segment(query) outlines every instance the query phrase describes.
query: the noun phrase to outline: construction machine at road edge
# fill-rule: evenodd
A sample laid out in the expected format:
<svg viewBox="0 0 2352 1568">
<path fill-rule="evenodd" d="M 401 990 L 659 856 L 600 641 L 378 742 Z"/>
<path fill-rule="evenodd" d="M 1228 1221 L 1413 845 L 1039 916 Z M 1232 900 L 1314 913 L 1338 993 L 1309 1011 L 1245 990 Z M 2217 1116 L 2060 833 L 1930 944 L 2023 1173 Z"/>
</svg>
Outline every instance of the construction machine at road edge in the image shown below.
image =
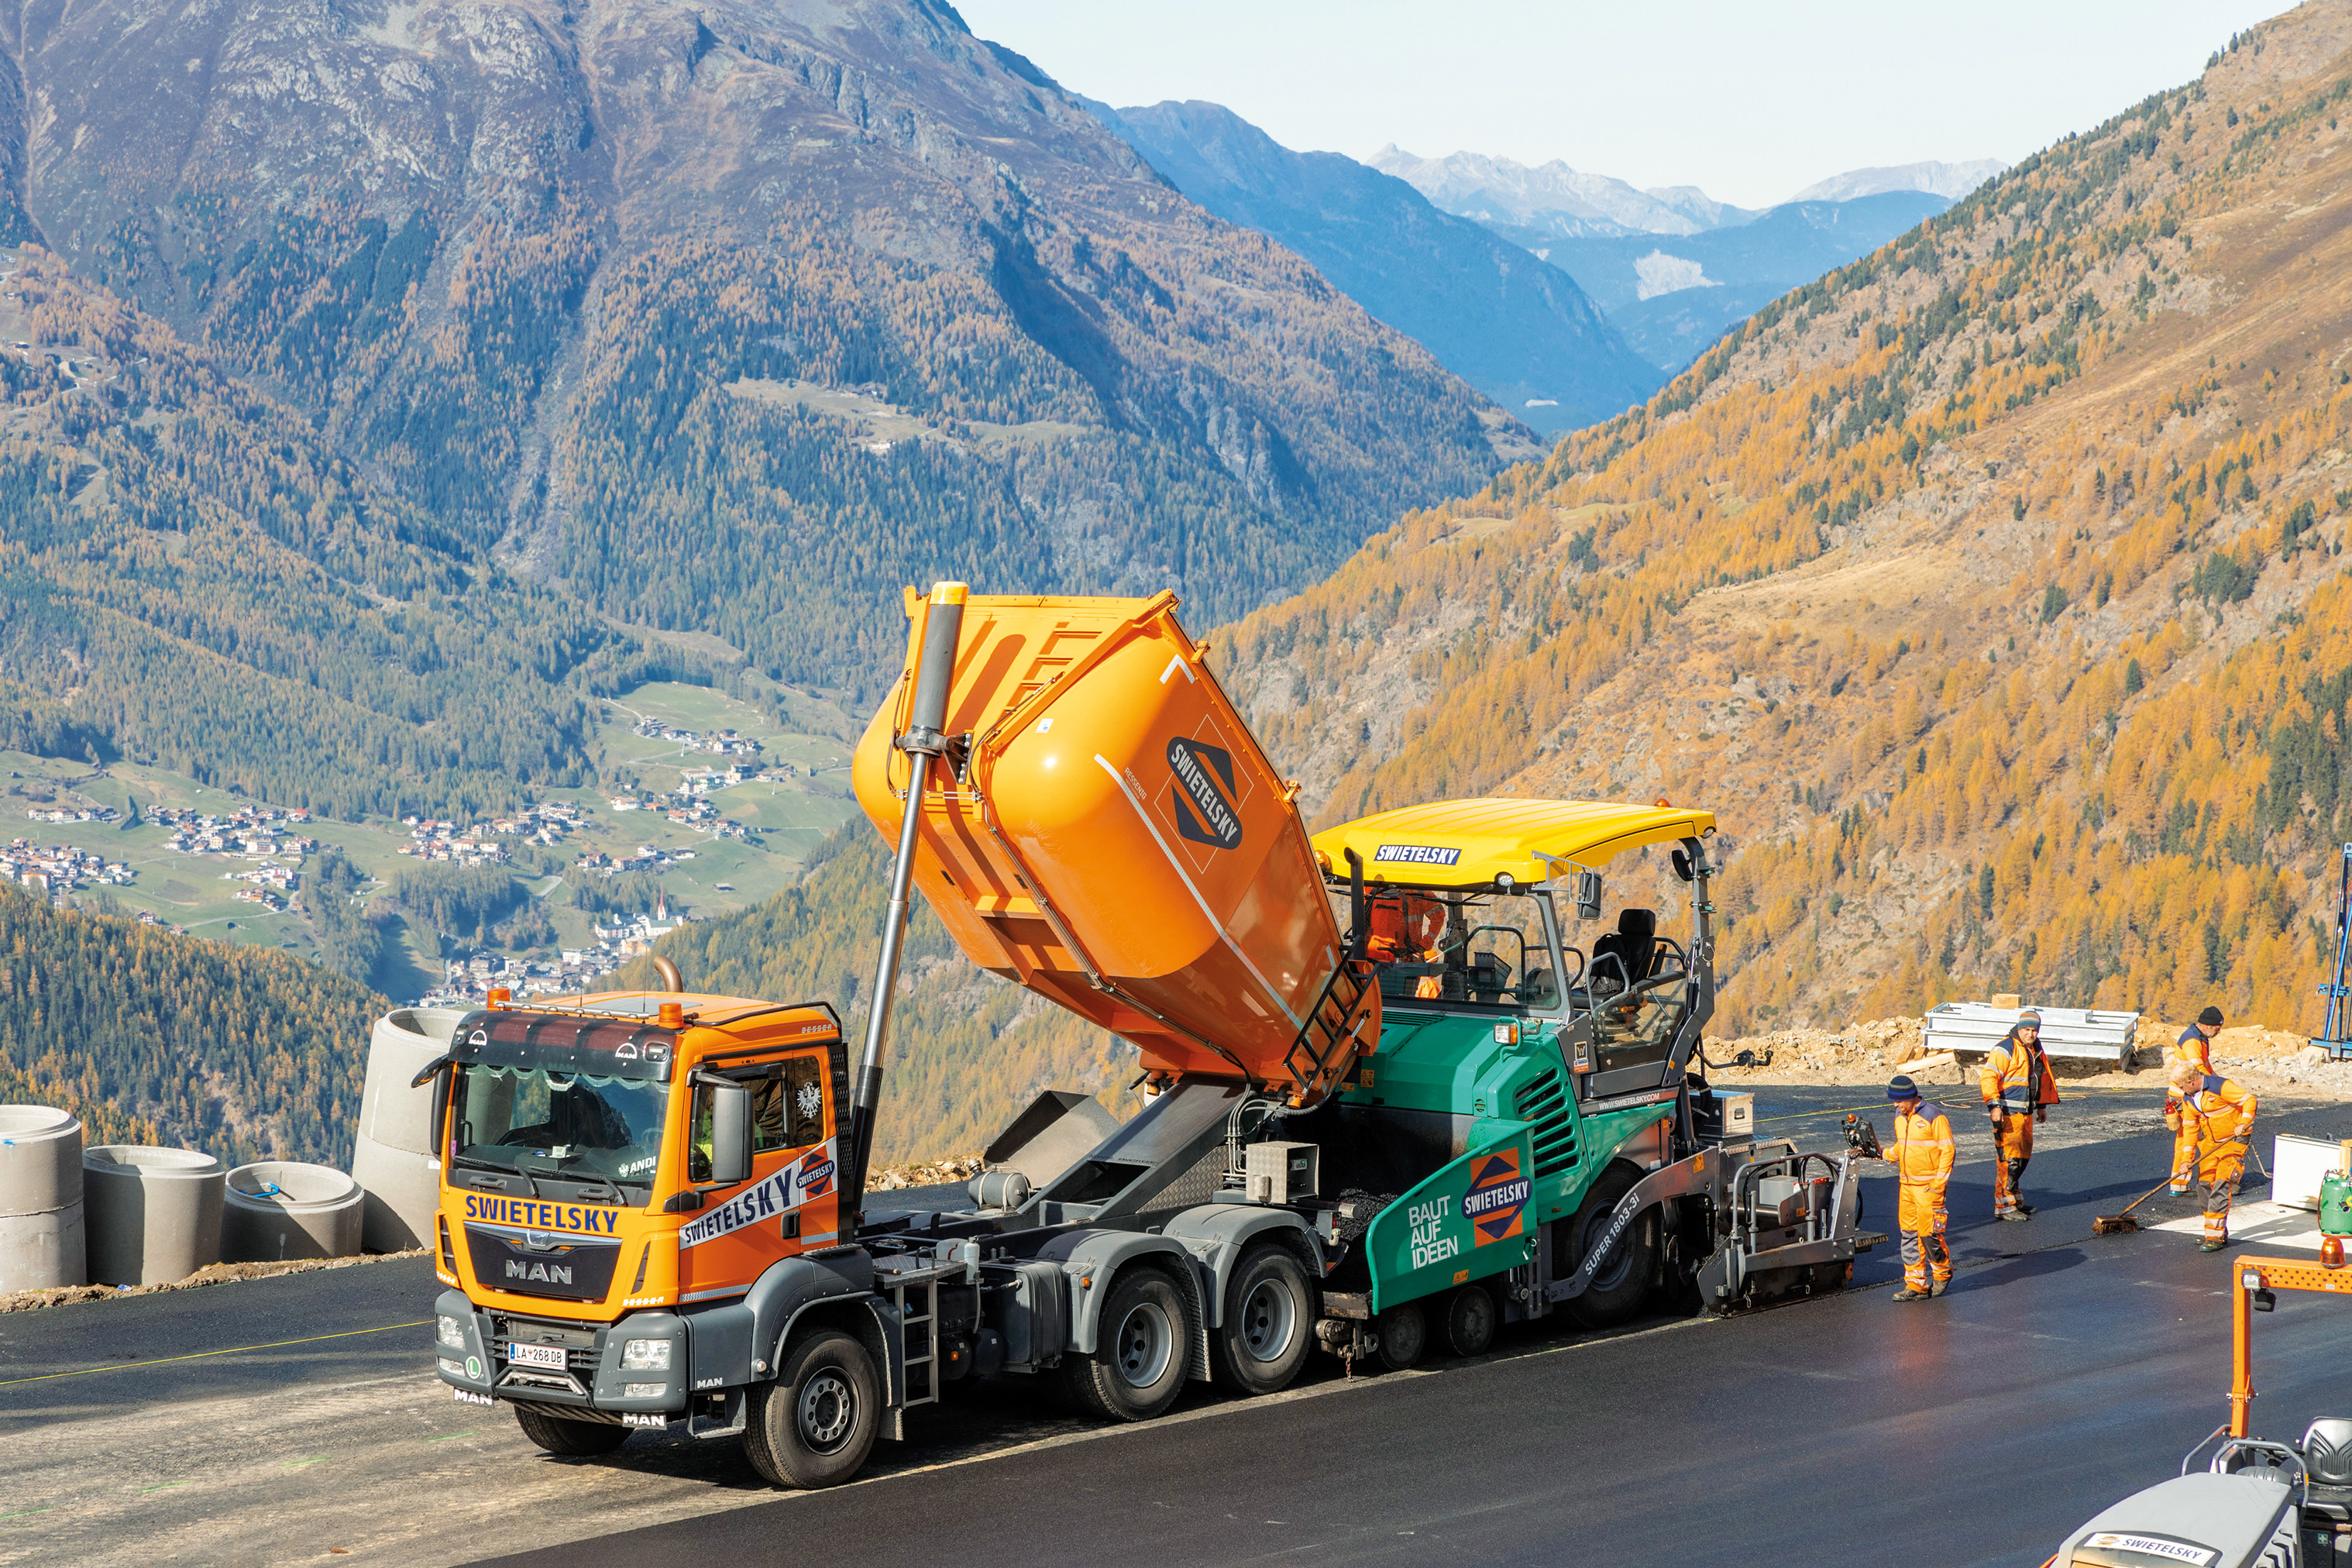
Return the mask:
<svg viewBox="0 0 2352 1568">
<path fill-rule="evenodd" d="M 1487 1348 L 1498 1325 L 1566 1312 L 1586 1325 L 1628 1321 L 1664 1288 L 1692 1287 L 1716 1310 L 1843 1284 L 1863 1247 L 1855 1159 L 1755 1139 L 1750 1098 L 1706 1090 L 1696 1051 L 1713 1001 L 1712 817 L 1675 806 L 1508 799 L 1449 801 L 1383 813 L 1310 837 L 1282 780 L 1161 596 L 1146 600 L 973 597 L 950 584 L 909 600 L 908 658 L 853 763 L 860 805 L 898 847 L 871 1011 L 856 1062 L 832 1009 L 662 988 L 519 1005 L 495 994 L 416 1079 L 434 1087 L 441 1162 L 436 1366 L 460 1402 L 512 1405 L 527 1436 L 556 1453 L 606 1452 L 640 1426 L 740 1438 L 754 1467 L 777 1484 L 822 1487 L 855 1475 L 877 1438 L 904 1436 L 910 1414 L 1002 1379 L 1048 1377 L 1102 1418 L 1155 1417 L 1195 1381 L 1254 1395 L 1286 1387 L 1316 1349 L 1392 1367 Z M 967 957 L 1132 1044 L 1145 1106 L 1122 1123 L 1089 1096 L 1045 1091 L 993 1140 L 961 1205 L 918 1212 L 882 1206 L 866 1193 L 904 923 L 918 889 Z M 1677 937 L 1646 907 L 1606 908 L 1604 870 L 1660 849 L 1673 864 L 1690 923 Z"/>
</svg>

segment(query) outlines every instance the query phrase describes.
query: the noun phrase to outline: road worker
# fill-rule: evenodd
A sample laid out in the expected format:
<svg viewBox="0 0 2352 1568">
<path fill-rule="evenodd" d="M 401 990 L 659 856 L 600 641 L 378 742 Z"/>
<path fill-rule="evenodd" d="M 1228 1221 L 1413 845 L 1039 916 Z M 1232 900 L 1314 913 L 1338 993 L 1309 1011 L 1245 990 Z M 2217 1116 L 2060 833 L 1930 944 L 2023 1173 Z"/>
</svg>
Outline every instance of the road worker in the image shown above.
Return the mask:
<svg viewBox="0 0 2352 1568">
<path fill-rule="evenodd" d="M 2199 1071 L 2194 1062 L 2179 1062 L 2171 1069 L 2167 1082 L 2180 1098 L 2182 1118 L 2196 1128 L 2197 1153 L 2194 1170 L 2200 1190 L 2204 1217 L 2202 1250 L 2217 1250 L 2228 1245 L 2228 1216 L 2248 1153 L 2257 1100 L 2251 1091 L 2225 1078 Z"/>
<path fill-rule="evenodd" d="M 2021 1177 L 2032 1153 L 2034 1124 L 2046 1119 L 2047 1106 L 2059 1102 L 2054 1079 L 2039 1042 L 2041 1017 L 2036 1010 L 2026 1009 L 2000 1045 L 1989 1053 L 1979 1069 L 1979 1089 L 1991 1121 L 1996 1147 L 1995 1217 L 2021 1223 L 2035 1212 L 2032 1206 L 2021 1202 Z"/>
<path fill-rule="evenodd" d="M 2175 1157 L 2169 1191 L 2172 1195 L 2186 1194 L 2194 1184 L 2198 1131 L 2193 1122 L 2181 1115 L 2179 1097 L 2168 1089 L 2165 1107 L 2165 1123 L 2175 1134 Z M 2173 1047 L 2168 1066 L 2193 1063 L 2200 1076 L 2211 1074 L 2210 1042 L 2223 1026 L 2223 1015 L 2219 1008 L 2208 1005 L 2182 1033 Z"/>
<path fill-rule="evenodd" d="M 1895 1165 L 1899 1183 L 1898 1219 L 1906 1286 L 1892 1298 L 1897 1301 L 1916 1301 L 1944 1294 L 1953 1271 L 1946 1238 L 1947 1220 L 1946 1192 L 1955 1162 L 1955 1145 L 1949 1120 L 1940 1106 L 1923 1100 L 1909 1075 L 1896 1075 L 1886 1090 L 1895 1112 L 1892 1140 L 1885 1157 Z"/>
</svg>

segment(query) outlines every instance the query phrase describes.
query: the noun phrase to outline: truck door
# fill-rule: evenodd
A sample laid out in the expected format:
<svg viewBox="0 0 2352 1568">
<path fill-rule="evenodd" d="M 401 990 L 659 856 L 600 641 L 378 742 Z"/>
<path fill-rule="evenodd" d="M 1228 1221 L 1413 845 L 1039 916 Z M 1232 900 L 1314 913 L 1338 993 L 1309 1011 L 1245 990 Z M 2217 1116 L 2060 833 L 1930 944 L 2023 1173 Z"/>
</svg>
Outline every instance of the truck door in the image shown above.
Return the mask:
<svg viewBox="0 0 2352 1568">
<path fill-rule="evenodd" d="M 712 1090 L 696 1088 L 688 1147 L 688 1175 L 705 1199 L 700 1212 L 679 1230 L 681 1300 L 709 1300 L 741 1291 L 776 1259 L 836 1240 L 838 1203 L 833 1078 L 824 1047 L 712 1070 L 714 1075 L 743 1083 L 753 1094 L 753 1161 L 750 1180 L 727 1189 L 709 1185 Z"/>
</svg>

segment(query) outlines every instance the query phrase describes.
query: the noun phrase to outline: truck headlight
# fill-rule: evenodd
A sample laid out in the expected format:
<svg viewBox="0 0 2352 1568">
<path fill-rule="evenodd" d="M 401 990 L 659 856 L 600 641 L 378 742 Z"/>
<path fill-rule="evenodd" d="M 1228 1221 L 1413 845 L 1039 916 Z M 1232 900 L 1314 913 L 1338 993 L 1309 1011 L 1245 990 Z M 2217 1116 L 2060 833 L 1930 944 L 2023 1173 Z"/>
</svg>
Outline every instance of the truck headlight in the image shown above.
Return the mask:
<svg viewBox="0 0 2352 1568">
<path fill-rule="evenodd" d="M 460 1362 L 445 1357 L 437 1360 L 437 1367 L 442 1373 L 452 1378 L 463 1378 L 466 1374 L 466 1369 Z"/>
<path fill-rule="evenodd" d="M 667 1393 L 668 1385 L 665 1383 L 631 1383 L 624 1384 L 624 1396 L 629 1398 L 658 1398 Z"/>
<path fill-rule="evenodd" d="M 459 1318 L 447 1314 L 439 1314 L 437 1323 L 437 1338 L 439 1345 L 452 1349 L 461 1350 L 465 1348 L 466 1342 Z"/>
<path fill-rule="evenodd" d="M 625 1342 L 620 1364 L 623 1370 L 642 1371 L 668 1371 L 671 1365 L 672 1341 L 667 1339 L 631 1339 Z"/>
</svg>

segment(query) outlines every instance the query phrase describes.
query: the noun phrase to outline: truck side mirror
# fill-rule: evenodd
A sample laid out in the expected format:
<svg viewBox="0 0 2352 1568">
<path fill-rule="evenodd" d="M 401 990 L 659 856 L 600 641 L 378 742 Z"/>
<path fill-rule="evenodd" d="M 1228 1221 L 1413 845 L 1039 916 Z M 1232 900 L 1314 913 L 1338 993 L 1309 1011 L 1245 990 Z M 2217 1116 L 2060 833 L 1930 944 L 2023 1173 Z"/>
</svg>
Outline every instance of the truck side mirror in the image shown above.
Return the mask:
<svg viewBox="0 0 2352 1568">
<path fill-rule="evenodd" d="M 1670 858 L 1674 870 L 1679 879 L 1686 883 L 1694 880 L 1695 873 L 1691 858 L 1687 851 L 1678 847 L 1671 852 Z"/>
<path fill-rule="evenodd" d="M 731 1084 L 711 1088 L 712 1137 L 711 1180 L 715 1184 L 730 1185 L 747 1180 L 751 1173 L 752 1136 L 751 1094 L 747 1087 Z"/>
<path fill-rule="evenodd" d="M 1584 920 L 1599 920 L 1603 898 L 1603 885 L 1601 874 L 1591 870 L 1579 870 L 1577 878 L 1575 898 L 1577 916 Z"/>
</svg>

